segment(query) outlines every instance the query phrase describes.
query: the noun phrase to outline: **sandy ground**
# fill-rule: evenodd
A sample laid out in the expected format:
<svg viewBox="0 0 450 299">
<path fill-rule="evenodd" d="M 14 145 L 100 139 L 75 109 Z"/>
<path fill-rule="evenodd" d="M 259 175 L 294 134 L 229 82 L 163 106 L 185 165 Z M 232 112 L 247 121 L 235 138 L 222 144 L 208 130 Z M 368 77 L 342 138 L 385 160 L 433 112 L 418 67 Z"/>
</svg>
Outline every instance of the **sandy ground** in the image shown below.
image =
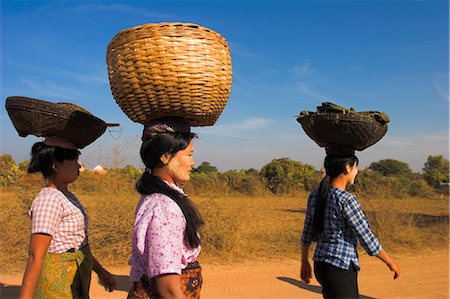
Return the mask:
<svg viewBox="0 0 450 299">
<path fill-rule="evenodd" d="M 201 298 L 321 298 L 321 288 L 314 279 L 309 286 L 299 280 L 299 261 L 291 259 L 279 261 L 262 262 L 246 262 L 236 266 L 222 266 L 215 264 L 203 264 L 203 270 L 204 284 Z M 362 270 L 359 275 L 359 285 L 361 298 L 449 298 L 449 259 L 447 251 L 416 255 L 406 255 L 394 256 L 401 268 L 401 277 L 394 281 L 391 274 L 385 265 L 376 258 L 365 256 L 361 257 Z M 106 293 L 98 283 L 94 273 L 91 291 L 91 298 L 126 298 L 129 287 L 128 267 L 118 269 L 112 269 L 117 276 L 119 290 L 112 293 Z M 1 288 L 0 293 L 0 298 L 16 298 L 20 289 L 21 275 L 0 275 Z"/>
</svg>

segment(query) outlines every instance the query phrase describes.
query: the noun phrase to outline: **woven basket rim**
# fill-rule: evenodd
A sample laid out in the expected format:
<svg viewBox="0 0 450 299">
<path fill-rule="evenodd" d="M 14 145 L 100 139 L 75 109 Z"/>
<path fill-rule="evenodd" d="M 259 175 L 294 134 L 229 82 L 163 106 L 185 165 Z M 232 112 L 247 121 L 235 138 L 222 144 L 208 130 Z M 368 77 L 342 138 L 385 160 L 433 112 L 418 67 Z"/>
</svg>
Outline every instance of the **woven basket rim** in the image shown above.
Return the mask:
<svg viewBox="0 0 450 299">
<path fill-rule="evenodd" d="M 6 100 L 5 106 L 9 109 L 34 110 L 50 115 L 54 115 L 59 116 L 63 118 L 69 118 L 71 113 L 78 111 L 94 116 L 91 112 L 84 108 L 79 105 L 68 102 L 52 102 L 44 100 L 22 96 L 9 96 Z"/>
<path fill-rule="evenodd" d="M 302 124 L 302 122 L 307 122 L 311 118 L 322 119 L 328 116 L 330 117 L 337 116 L 339 120 L 344 122 L 349 121 L 361 122 L 372 123 L 376 123 L 382 126 L 389 122 L 381 122 L 379 118 L 377 118 L 373 112 L 367 111 L 362 111 L 360 112 L 343 113 L 339 112 L 314 112 L 308 115 L 299 115 L 296 119 L 298 123 Z"/>
<path fill-rule="evenodd" d="M 222 40 L 226 44 L 228 44 L 225 38 L 219 33 L 207 27 L 198 24 L 187 22 L 186 23 L 182 22 L 162 22 L 160 23 L 148 23 L 127 28 L 120 31 L 112 38 L 107 47 L 107 51 L 110 51 L 110 47 L 119 47 L 129 42 L 131 42 L 125 38 L 128 34 L 137 30 L 153 28 L 174 27 L 187 27 L 196 28 L 203 31 L 207 32 L 209 34 L 213 35 Z"/>
</svg>

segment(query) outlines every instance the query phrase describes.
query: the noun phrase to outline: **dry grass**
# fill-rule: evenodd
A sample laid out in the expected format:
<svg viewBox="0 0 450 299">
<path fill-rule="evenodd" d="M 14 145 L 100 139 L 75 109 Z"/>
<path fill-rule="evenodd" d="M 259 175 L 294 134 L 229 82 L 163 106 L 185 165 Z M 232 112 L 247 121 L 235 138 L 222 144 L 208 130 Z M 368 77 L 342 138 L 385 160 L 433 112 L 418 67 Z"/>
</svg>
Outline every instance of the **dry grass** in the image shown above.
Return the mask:
<svg viewBox="0 0 450 299">
<path fill-rule="evenodd" d="M 227 196 L 192 196 L 206 223 L 202 233 L 203 250 L 201 256 L 201 261 L 233 263 L 243 259 L 273 259 L 285 257 L 297 258 L 299 254 L 299 241 L 306 208 L 307 193 L 301 193 L 295 196 L 263 196 L 259 197 Z M 430 249 L 448 248 L 448 226 L 449 204 L 447 199 L 429 198 L 373 199 L 360 199 L 372 228 L 386 249 L 391 252 L 418 251 Z M 130 252 L 130 236 L 132 228 L 134 208 L 140 196 L 134 191 L 134 181 L 127 180 L 115 181 L 108 177 L 91 176 L 83 178 L 83 175 L 72 188 L 86 208 L 90 217 L 89 238 L 94 255 L 104 264 L 117 266 L 126 265 Z M 20 183 L 8 189 L 0 190 L 0 226 L 2 230 L 0 257 L 3 272 L 22 272 L 27 258 L 30 224 L 27 213 L 32 200 L 39 190 L 42 183 L 39 177 L 32 177 L 23 178 Z"/>
<path fill-rule="evenodd" d="M 418 198 L 386 199 L 382 198 L 376 199 L 371 199 L 361 203 L 374 232 L 389 251 L 389 247 L 397 251 L 419 251 L 423 249 L 438 249 L 443 248 L 448 249 L 449 226 L 449 203 L 448 199 L 439 199 L 437 196 L 433 198 Z"/>
</svg>

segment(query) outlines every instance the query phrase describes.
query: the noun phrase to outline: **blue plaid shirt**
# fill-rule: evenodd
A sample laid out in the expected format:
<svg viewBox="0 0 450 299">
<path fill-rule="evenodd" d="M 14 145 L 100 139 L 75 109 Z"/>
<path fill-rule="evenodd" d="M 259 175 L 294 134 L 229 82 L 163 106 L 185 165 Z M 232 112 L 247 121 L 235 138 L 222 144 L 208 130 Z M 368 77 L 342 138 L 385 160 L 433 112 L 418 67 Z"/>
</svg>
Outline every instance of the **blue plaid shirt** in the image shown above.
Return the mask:
<svg viewBox="0 0 450 299">
<path fill-rule="evenodd" d="M 373 234 L 359 203 L 356 196 L 344 190 L 336 188 L 331 188 L 325 208 L 324 223 L 324 229 L 317 239 L 317 244 L 313 259 L 315 261 L 326 262 L 339 268 L 348 270 L 352 261 L 359 270 L 360 266 L 358 261 L 357 244 L 358 239 L 362 246 L 370 256 L 377 255 L 381 250 L 381 246 L 378 240 Z M 310 245 L 312 240 L 312 223 L 314 215 L 315 201 L 318 190 L 315 190 L 309 195 L 304 227 L 301 242 L 303 245 Z"/>
</svg>

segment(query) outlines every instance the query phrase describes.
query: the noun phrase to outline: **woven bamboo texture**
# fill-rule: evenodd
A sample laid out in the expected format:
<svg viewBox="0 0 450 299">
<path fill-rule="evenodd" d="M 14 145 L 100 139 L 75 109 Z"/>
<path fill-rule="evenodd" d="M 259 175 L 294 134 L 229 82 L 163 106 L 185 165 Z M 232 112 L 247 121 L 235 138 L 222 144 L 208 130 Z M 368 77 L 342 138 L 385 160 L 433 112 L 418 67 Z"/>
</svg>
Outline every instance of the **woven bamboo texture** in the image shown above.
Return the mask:
<svg viewBox="0 0 450 299">
<path fill-rule="evenodd" d="M 71 103 L 54 103 L 42 100 L 32 98 L 16 96 L 6 98 L 6 109 L 11 120 L 20 137 L 25 137 L 28 135 L 34 135 L 40 137 L 61 137 L 72 142 L 80 149 L 93 142 L 105 132 L 107 125 L 104 121 L 92 115 L 88 111 L 81 107 Z"/>
<path fill-rule="evenodd" d="M 232 75 L 231 56 L 227 41 L 218 33 L 210 29 L 192 23 L 161 23 L 143 25 L 121 31 L 109 43 L 106 56 L 109 77 L 112 93 L 116 101 L 123 111 L 131 120 L 144 124 L 154 119 L 165 117 L 178 117 L 189 121 L 192 126 L 206 126 L 214 124 L 223 110 L 230 95 Z"/>
<path fill-rule="evenodd" d="M 352 149 L 361 151 L 374 144 L 380 140 L 384 136 L 387 131 L 387 123 L 383 120 L 368 112 L 337 113 L 332 112 L 318 113 L 300 116 L 297 120 L 301 125 L 307 135 L 317 143 L 320 147 L 334 148 L 338 149 L 343 148 Z"/>
</svg>

